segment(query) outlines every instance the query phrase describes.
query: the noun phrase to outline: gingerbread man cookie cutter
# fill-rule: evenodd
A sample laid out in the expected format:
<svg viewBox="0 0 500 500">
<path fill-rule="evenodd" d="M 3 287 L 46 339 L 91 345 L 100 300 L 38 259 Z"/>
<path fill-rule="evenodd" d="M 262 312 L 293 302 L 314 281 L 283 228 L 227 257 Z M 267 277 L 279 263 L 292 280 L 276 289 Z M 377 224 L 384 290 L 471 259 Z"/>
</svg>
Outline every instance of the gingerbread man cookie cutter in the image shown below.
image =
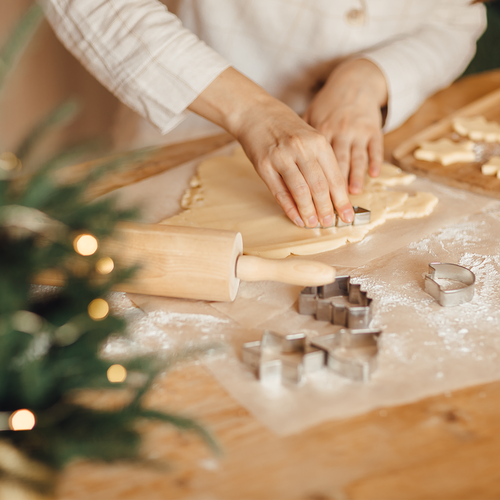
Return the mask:
<svg viewBox="0 0 500 500">
<path fill-rule="evenodd" d="M 425 291 L 439 302 L 440 305 L 446 307 L 459 305 L 471 301 L 474 295 L 475 281 L 475 276 L 473 272 L 466 268 L 456 264 L 448 263 L 440 263 L 436 262 L 429 264 L 429 273 L 425 277 Z M 444 289 L 435 279 L 447 279 L 457 281 L 466 286 L 450 289 Z"/>
<path fill-rule="evenodd" d="M 299 314 L 314 315 L 318 321 L 328 321 L 335 325 L 343 326 L 352 329 L 363 329 L 368 328 L 372 318 L 372 314 L 371 309 L 372 299 L 368 297 L 366 292 L 362 291 L 360 285 L 350 283 L 350 276 L 339 276 L 332 284 L 316 287 L 308 287 L 302 290 L 299 297 Z M 347 298 L 348 304 L 336 304 L 332 299 L 343 296 Z"/>
</svg>

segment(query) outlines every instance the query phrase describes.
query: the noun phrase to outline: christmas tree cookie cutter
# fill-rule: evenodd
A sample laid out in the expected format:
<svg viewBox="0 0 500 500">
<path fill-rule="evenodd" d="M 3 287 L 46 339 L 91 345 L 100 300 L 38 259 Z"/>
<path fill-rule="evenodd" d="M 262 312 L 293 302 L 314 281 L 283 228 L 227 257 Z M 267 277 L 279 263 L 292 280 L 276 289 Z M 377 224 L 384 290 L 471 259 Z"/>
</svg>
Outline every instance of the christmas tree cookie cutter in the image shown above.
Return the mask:
<svg viewBox="0 0 500 500">
<path fill-rule="evenodd" d="M 273 384 L 282 382 L 294 385 L 300 385 L 304 383 L 307 375 L 323 368 L 325 364 L 325 355 L 322 349 L 313 347 L 307 340 L 307 336 L 303 333 L 283 334 L 266 330 L 261 341 L 248 342 L 243 344 L 242 353 L 243 362 L 250 368 L 263 384 Z"/>
<path fill-rule="evenodd" d="M 313 287 L 307 287 L 301 291 L 299 298 L 299 313 L 306 315 L 314 315 L 318 321 L 328 321 L 335 325 L 343 326 L 352 329 L 365 329 L 369 327 L 372 317 L 371 307 L 372 299 L 368 297 L 366 292 L 361 290 L 360 284 L 351 284 L 349 276 L 341 276 L 336 278 L 334 282 L 328 285 Z M 337 304 L 331 300 L 336 297 L 347 297 L 348 304 Z"/>
<path fill-rule="evenodd" d="M 429 273 L 425 277 L 425 291 L 439 302 L 441 306 L 455 306 L 471 301 L 474 295 L 475 281 L 475 276 L 473 272 L 466 268 L 456 264 L 448 263 L 441 263 L 435 262 L 429 264 Z M 444 289 L 435 279 L 446 279 L 458 281 L 466 286 L 450 289 Z"/>
<path fill-rule="evenodd" d="M 287 383 L 300 386 L 306 379 L 307 374 L 318 371 L 326 365 L 339 375 L 355 381 L 368 381 L 377 367 L 378 344 L 381 331 L 370 329 L 372 300 L 359 284 L 351 284 L 349 276 L 339 276 L 332 284 L 316 287 L 308 287 L 302 290 L 299 299 L 299 314 L 315 315 L 317 320 L 326 321 L 341 327 L 335 333 L 319 336 L 309 340 L 305 333 L 282 334 L 266 330 L 261 341 L 248 342 L 243 345 L 242 354 L 243 361 L 263 383 Z M 348 303 L 338 304 L 331 301 L 336 297 L 345 297 Z"/>
</svg>

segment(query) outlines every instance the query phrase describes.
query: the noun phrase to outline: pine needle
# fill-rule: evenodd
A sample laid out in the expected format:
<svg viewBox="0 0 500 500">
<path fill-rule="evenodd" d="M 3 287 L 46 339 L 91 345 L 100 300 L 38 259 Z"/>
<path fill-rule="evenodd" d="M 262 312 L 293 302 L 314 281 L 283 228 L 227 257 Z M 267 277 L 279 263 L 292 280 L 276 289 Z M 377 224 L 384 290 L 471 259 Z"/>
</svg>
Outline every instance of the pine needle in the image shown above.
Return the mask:
<svg viewBox="0 0 500 500">
<path fill-rule="evenodd" d="M 7 75 L 13 68 L 31 39 L 34 33 L 38 27 L 44 15 L 42 8 L 35 3 L 24 15 L 17 25 L 0 52 L 0 93 L 4 86 Z"/>
</svg>

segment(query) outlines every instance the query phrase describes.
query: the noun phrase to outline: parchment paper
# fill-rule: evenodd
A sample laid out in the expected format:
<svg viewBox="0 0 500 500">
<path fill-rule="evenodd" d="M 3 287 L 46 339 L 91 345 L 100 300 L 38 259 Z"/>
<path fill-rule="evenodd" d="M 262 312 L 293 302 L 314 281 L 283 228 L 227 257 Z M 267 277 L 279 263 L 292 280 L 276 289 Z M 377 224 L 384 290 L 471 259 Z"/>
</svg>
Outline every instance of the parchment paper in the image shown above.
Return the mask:
<svg viewBox="0 0 500 500">
<path fill-rule="evenodd" d="M 310 378 L 302 388 L 277 387 L 268 388 L 260 384 L 239 360 L 242 342 L 259 339 L 264 330 L 326 332 L 332 326 L 298 314 L 295 304 L 301 287 L 266 282 L 241 284 L 237 299 L 232 303 L 210 303 L 133 295 L 129 297 L 141 308 L 146 319 L 132 333 L 131 348 L 170 349 L 183 344 L 215 339 L 231 346 L 224 353 L 205 358 L 204 362 L 221 384 L 238 401 L 276 434 L 291 434 L 325 420 L 345 418 L 378 408 L 406 403 L 434 394 L 500 379 L 500 256 L 500 202 L 419 179 L 412 187 L 416 190 L 434 192 L 440 199 L 437 210 L 429 218 L 409 221 L 392 221 L 370 234 L 364 241 L 315 257 L 338 266 L 339 273 L 347 272 L 368 291 L 375 301 L 373 326 L 384 329 L 378 370 L 369 384 L 357 383 L 338 377 L 326 369 Z M 443 308 L 423 291 L 423 277 L 432 261 L 454 262 L 470 268 L 477 274 L 476 294 L 471 303 L 451 308 Z M 128 188 L 135 192 L 135 199 L 149 196 L 147 185 L 164 186 L 164 196 L 170 193 L 171 171 Z M 171 214 L 163 213 L 157 220 Z M 176 193 L 184 191 L 177 186 Z"/>
</svg>

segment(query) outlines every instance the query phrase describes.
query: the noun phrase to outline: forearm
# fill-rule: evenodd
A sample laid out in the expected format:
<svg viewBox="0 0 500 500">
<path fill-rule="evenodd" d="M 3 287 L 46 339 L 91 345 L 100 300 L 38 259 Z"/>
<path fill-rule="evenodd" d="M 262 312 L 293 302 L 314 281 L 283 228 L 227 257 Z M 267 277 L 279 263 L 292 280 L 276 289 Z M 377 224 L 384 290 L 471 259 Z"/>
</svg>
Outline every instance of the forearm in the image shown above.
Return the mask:
<svg viewBox="0 0 500 500">
<path fill-rule="evenodd" d="M 165 133 L 178 123 L 187 107 L 229 64 L 224 59 L 198 39 L 193 33 L 183 27 L 178 18 L 157 0 L 40 0 L 57 35 L 66 46 L 96 78 L 126 104 L 152 123 Z"/>
<path fill-rule="evenodd" d="M 257 119 L 264 126 L 268 122 L 272 122 L 275 115 L 281 113 L 292 116 L 297 116 L 292 110 L 275 98 L 271 96 L 262 88 L 236 70 L 231 67 L 223 71 L 215 81 L 210 85 L 189 105 L 188 109 L 220 126 L 239 139 L 248 127 L 252 126 Z M 269 130 L 272 131 L 272 123 L 269 123 Z"/>
</svg>

